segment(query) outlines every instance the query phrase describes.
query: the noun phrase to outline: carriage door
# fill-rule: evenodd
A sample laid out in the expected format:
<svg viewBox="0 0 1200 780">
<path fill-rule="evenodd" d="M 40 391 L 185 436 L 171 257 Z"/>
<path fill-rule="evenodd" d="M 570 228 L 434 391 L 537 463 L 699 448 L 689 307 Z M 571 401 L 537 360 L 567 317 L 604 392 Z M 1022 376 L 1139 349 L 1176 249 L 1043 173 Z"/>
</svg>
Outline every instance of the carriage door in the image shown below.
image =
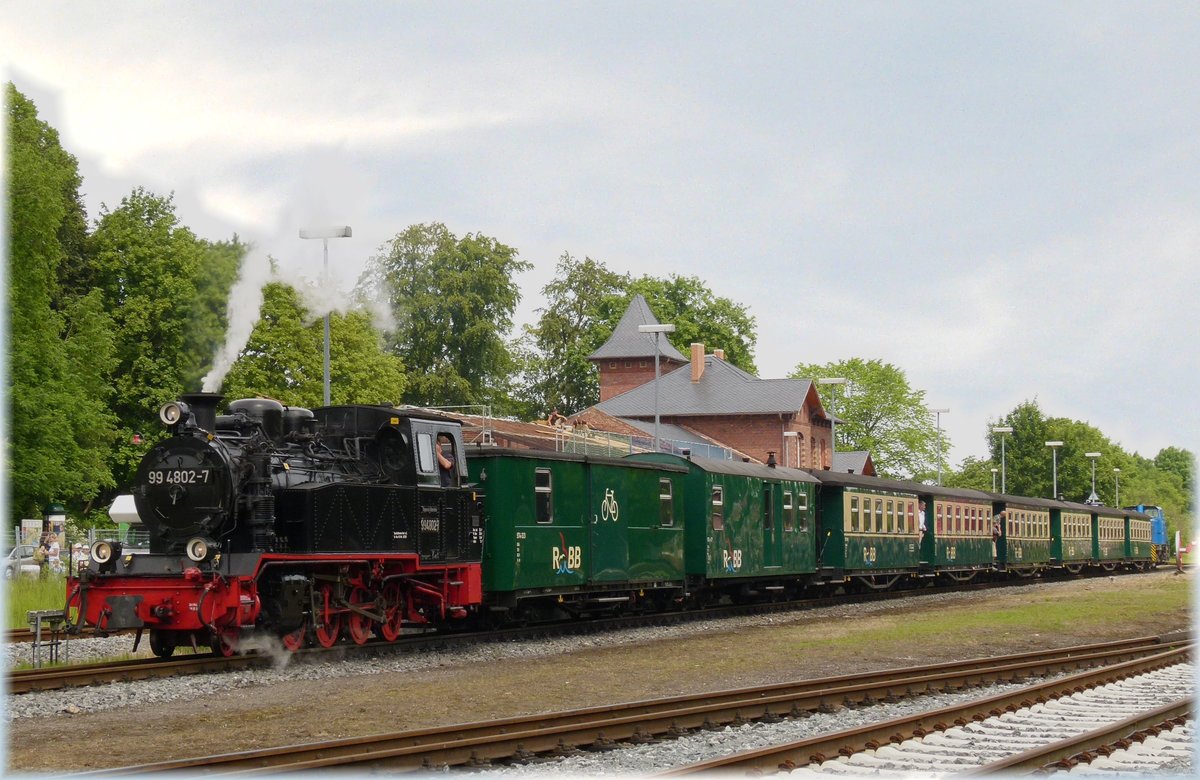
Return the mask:
<svg viewBox="0 0 1200 780">
<path fill-rule="evenodd" d="M 763 556 L 763 566 L 780 566 L 780 549 L 778 529 L 775 514 L 775 485 L 764 481 L 763 486 L 762 500 Z"/>
</svg>

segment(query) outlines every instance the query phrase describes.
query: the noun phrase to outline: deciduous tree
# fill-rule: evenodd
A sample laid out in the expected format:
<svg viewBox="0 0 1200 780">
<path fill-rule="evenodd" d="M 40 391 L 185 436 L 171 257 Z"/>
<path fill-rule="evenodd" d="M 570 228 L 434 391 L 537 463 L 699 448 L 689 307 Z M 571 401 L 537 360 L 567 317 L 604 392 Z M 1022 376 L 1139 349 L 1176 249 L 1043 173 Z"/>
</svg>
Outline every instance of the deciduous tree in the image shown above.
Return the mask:
<svg viewBox="0 0 1200 780">
<path fill-rule="evenodd" d="M 59 275 L 83 252 L 81 228 L 85 221 L 78 191 L 81 180 L 75 158 L 61 147 L 57 132 L 38 117 L 35 105 L 10 83 L 6 85 L 9 159 L 8 269 L 10 433 L 8 447 L 12 518 L 39 516 L 49 500 L 64 500 L 76 513 L 113 481 L 105 457 L 115 435 L 113 416 L 106 408 L 109 392 L 106 379 L 112 368 L 111 326 L 95 293 L 78 296 L 64 294 Z"/>
<path fill-rule="evenodd" d="M 515 277 L 532 266 L 518 259 L 516 250 L 479 233 L 457 237 L 441 224 L 413 225 L 382 246 L 380 254 L 372 258 L 359 283 L 359 291 L 370 299 L 387 299 L 397 326 L 390 340 L 390 349 L 403 360 L 411 375 L 402 400 L 419 405 L 507 404 L 515 364 L 505 339 L 512 327 L 512 317 L 521 296 Z"/>
<path fill-rule="evenodd" d="M 113 471 L 118 484 L 128 484 L 144 448 L 132 442 L 133 434 L 158 429 L 157 411 L 161 404 L 197 387 L 186 387 L 184 382 L 196 365 L 187 350 L 198 307 L 197 280 L 206 246 L 178 222 L 172 198 L 158 196 L 138 187 L 113 210 L 104 207 L 90 241 L 94 280 L 115 323 L 117 368 L 114 377 L 113 409 L 118 417 L 121 436 L 114 452 Z"/>
<path fill-rule="evenodd" d="M 222 390 L 228 399 L 260 395 L 273 398 L 285 404 L 312 408 L 323 404 L 323 319 L 313 317 L 306 309 L 297 290 L 279 281 L 265 286 L 261 317 L 241 355 L 226 377 Z M 403 394 L 406 380 L 401 359 L 383 350 L 383 337 L 375 328 L 369 315 L 362 311 L 331 315 L 331 374 L 331 404 L 365 403 L 369 404 L 398 403 Z"/>
<path fill-rule="evenodd" d="M 844 377 L 848 382 L 838 390 L 821 389 L 822 404 L 839 419 L 836 429 L 838 450 L 865 450 L 870 452 L 877 471 L 881 476 L 926 479 L 936 474 L 938 440 L 933 418 L 925 405 L 924 391 L 911 388 L 903 371 L 878 359 L 868 360 L 854 358 L 823 364 L 799 364 L 789 376 L 793 378 L 810 379 Z M 948 452 L 950 444 L 943 431 L 942 452 Z"/>
</svg>

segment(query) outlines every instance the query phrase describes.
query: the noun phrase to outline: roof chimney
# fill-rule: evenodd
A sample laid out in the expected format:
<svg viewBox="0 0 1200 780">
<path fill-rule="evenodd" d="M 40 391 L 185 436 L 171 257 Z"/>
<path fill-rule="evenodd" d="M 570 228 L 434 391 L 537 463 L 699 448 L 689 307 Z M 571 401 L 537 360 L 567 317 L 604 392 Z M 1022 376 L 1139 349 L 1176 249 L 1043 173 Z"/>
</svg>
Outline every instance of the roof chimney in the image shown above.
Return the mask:
<svg viewBox="0 0 1200 780">
<path fill-rule="evenodd" d="M 690 347 L 691 359 L 691 382 L 698 383 L 703 375 L 705 366 L 705 355 L 703 343 L 691 343 Z"/>
<path fill-rule="evenodd" d="M 768 451 L 768 458 L 766 464 L 769 468 L 777 468 L 777 463 L 774 451 Z"/>
<path fill-rule="evenodd" d="M 714 348 L 713 355 L 721 360 L 725 360 L 725 350 L 718 348 Z"/>
</svg>

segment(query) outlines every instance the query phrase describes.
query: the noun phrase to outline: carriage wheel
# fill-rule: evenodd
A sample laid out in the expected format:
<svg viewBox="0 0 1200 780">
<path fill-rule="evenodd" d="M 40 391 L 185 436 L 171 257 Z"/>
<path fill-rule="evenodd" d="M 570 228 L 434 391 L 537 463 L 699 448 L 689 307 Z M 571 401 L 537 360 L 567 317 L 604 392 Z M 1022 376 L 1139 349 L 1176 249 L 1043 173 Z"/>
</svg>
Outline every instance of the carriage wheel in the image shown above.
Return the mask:
<svg viewBox="0 0 1200 780">
<path fill-rule="evenodd" d="M 321 587 L 320 592 L 320 624 L 315 627 L 315 635 L 318 642 L 322 647 L 331 648 L 337 643 L 342 623 L 341 614 L 333 611 L 333 603 L 335 591 L 333 584 L 328 584 Z"/>
<path fill-rule="evenodd" d="M 158 657 L 163 658 L 167 658 L 171 656 L 176 648 L 178 638 L 174 632 L 167 632 L 156 629 L 151 629 L 149 642 L 153 653 Z"/>
<path fill-rule="evenodd" d="M 364 645 L 370 637 L 372 627 L 375 621 L 357 612 L 351 611 L 348 616 L 346 630 L 348 636 L 356 645 Z M 374 606 L 374 601 L 367 590 L 361 587 L 355 587 L 351 592 L 349 600 L 351 605 L 361 608 L 366 608 Z"/>
<path fill-rule="evenodd" d="M 386 586 L 384 592 L 384 600 L 386 605 L 385 614 L 385 619 L 378 627 L 380 635 L 388 642 L 394 641 L 402 634 L 405 606 L 403 592 L 399 583 L 392 582 Z"/>
<path fill-rule="evenodd" d="M 304 647 L 305 643 L 308 626 L 308 622 L 306 619 L 298 628 L 291 632 L 282 634 L 280 638 L 283 646 L 290 652 L 294 652 Z"/>
</svg>

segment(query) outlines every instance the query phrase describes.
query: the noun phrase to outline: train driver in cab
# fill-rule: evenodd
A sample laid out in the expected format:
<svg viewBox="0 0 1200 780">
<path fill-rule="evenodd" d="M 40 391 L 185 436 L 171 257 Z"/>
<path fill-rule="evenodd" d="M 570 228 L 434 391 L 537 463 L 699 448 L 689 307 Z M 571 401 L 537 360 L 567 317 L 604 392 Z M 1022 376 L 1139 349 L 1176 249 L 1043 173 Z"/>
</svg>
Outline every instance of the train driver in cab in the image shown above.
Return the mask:
<svg viewBox="0 0 1200 780">
<path fill-rule="evenodd" d="M 438 463 L 440 476 L 440 483 L 442 487 L 454 487 L 457 483 L 457 478 L 455 466 L 456 460 L 452 441 L 446 433 L 439 433 L 437 437 L 437 446 L 434 451 Z"/>
</svg>

